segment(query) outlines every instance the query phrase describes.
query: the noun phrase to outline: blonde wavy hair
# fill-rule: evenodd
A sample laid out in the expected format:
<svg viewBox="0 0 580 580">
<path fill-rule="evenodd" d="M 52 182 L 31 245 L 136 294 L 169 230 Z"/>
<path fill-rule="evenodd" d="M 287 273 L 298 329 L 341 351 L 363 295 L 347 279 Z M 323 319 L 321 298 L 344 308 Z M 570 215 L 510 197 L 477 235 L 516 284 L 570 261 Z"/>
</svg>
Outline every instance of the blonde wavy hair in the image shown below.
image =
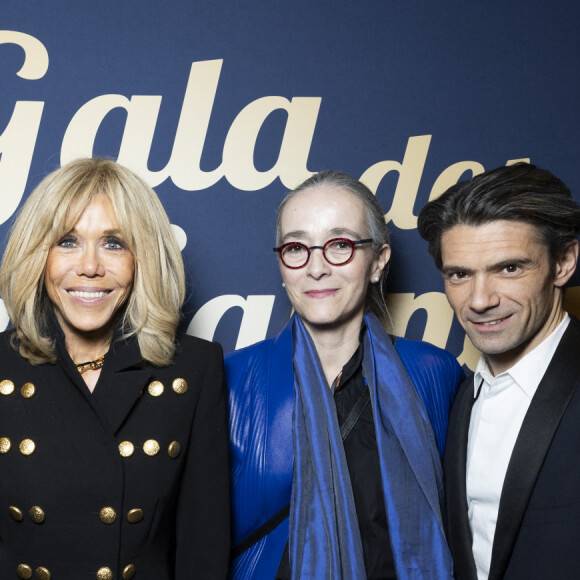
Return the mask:
<svg viewBox="0 0 580 580">
<path fill-rule="evenodd" d="M 168 365 L 174 356 L 176 330 L 185 296 L 185 277 L 182 257 L 167 216 L 155 192 L 140 178 L 128 169 L 109 159 L 88 158 L 73 161 L 46 176 L 29 197 L 21 209 L 12 227 L 0 269 L 0 292 L 10 318 L 16 330 L 14 345 L 23 357 L 35 364 L 56 362 L 53 339 L 49 335 L 48 322 L 52 307 L 44 285 L 45 268 L 50 249 L 65 235 L 72 230 L 86 208 L 97 195 L 105 195 L 111 201 L 120 230 L 134 258 L 135 268 L 132 290 L 122 310 L 121 335 L 124 339 L 136 335 L 142 357 L 157 367 Z"/>
</svg>

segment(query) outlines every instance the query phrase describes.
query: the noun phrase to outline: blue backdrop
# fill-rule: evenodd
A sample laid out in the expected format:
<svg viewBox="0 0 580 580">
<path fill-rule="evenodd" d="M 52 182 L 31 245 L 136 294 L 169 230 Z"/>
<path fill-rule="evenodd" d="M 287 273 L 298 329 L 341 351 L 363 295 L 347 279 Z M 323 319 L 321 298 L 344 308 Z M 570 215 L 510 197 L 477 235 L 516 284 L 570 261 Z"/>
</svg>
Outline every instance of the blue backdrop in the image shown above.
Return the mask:
<svg viewBox="0 0 580 580">
<path fill-rule="evenodd" d="M 277 333 L 289 315 L 289 305 L 280 282 L 273 246 L 275 210 L 287 190 L 318 170 L 339 169 L 361 178 L 377 193 L 393 232 L 393 257 L 389 290 L 396 334 L 426 339 L 450 350 L 471 367 L 477 355 L 469 347 L 444 298 L 442 282 L 416 230 L 416 216 L 423 203 L 462 177 L 519 159 L 528 159 L 560 176 L 580 200 L 580 176 L 577 171 L 580 88 L 578 70 L 580 6 L 574 2 L 395 2 L 387 0 L 203 1 L 102 0 L 92 1 L 3 0 L 0 10 L 0 234 L 4 240 L 16 208 L 46 173 L 78 155 L 109 155 L 139 172 L 155 187 L 181 240 L 190 284 L 183 324 L 192 333 L 220 341 L 227 351 Z M 568 293 L 570 309 L 580 311 L 580 277 L 576 273 Z"/>
</svg>

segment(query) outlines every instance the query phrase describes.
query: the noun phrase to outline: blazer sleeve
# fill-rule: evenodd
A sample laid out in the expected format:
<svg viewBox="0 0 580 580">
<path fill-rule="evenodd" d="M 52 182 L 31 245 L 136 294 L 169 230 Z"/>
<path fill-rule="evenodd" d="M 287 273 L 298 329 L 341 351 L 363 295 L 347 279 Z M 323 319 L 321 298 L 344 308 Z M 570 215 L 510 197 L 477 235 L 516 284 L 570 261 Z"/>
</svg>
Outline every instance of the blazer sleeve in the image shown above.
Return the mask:
<svg viewBox="0 0 580 580">
<path fill-rule="evenodd" d="M 176 532 L 176 580 L 191 580 L 193 571 L 196 579 L 218 580 L 227 577 L 229 559 L 230 543 L 229 467 L 228 454 L 227 401 L 224 377 L 222 349 L 219 344 L 196 340 L 194 352 L 184 352 L 182 356 L 195 359 L 202 369 L 197 378 L 201 387 L 194 414 L 189 443 L 188 454 L 178 498 Z"/>
</svg>

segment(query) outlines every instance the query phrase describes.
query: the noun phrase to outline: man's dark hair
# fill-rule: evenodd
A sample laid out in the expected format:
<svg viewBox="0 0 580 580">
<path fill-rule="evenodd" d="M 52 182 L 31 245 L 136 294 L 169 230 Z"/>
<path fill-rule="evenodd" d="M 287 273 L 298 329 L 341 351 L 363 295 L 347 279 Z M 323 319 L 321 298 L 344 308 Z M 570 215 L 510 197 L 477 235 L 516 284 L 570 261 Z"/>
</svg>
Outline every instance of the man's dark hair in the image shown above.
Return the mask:
<svg viewBox="0 0 580 580">
<path fill-rule="evenodd" d="M 521 162 L 516 164 L 497 168 L 478 175 L 467 181 L 462 181 L 451 187 L 437 199 L 427 203 L 420 213 L 418 220 L 418 229 L 421 236 L 429 242 L 429 250 L 438 268 L 442 268 L 441 238 L 444 233 L 456 225 L 479 226 L 498 220 L 525 222 L 535 227 L 541 241 L 547 245 L 551 272 L 555 269 L 557 259 L 564 253 L 580 232 L 580 207 L 572 198 L 570 191 L 562 181 L 549 172 L 530 164 Z"/>
</svg>

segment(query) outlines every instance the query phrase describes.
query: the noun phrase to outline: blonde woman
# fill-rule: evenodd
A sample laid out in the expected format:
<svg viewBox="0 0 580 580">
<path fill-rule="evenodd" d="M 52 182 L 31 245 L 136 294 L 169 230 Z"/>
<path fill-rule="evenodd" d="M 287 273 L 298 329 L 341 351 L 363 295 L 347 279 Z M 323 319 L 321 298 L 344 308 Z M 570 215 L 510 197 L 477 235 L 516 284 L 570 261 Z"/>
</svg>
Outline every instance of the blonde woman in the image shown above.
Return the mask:
<svg viewBox="0 0 580 580">
<path fill-rule="evenodd" d="M 229 523 L 226 414 L 220 346 L 176 333 L 185 288 L 182 258 L 167 217 L 154 191 L 132 172 L 108 159 L 84 159 L 72 162 L 47 176 L 29 197 L 13 225 L 0 272 L 0 291 L 14 328 L 0 334 L 0 501 L 5 516 L 0 519 L 0 578 L 51 579 L 79 578 L 163 580 L 224 577 L 227 570 Z"/>
</svg>

